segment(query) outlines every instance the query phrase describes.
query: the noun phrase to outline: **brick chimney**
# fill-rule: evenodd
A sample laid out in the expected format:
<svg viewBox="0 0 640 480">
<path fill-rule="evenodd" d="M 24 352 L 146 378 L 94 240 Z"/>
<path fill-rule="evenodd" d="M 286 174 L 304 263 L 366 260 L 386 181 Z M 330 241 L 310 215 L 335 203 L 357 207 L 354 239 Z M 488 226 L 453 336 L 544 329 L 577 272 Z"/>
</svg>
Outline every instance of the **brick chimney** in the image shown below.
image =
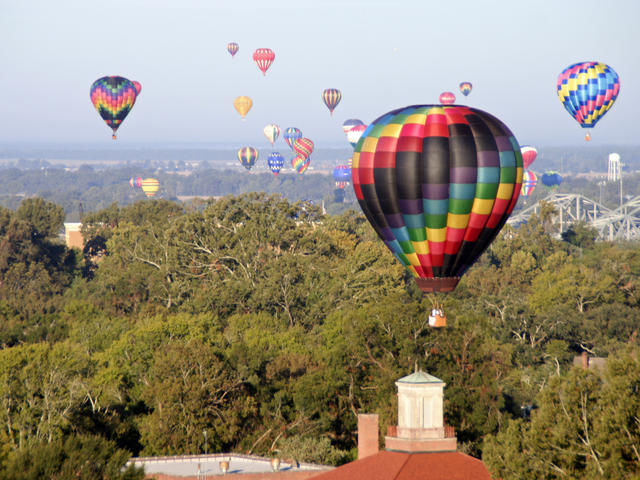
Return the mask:
<svg viewBox="0 0 640 480">
<path fill-rule="evenodd" d="M 385 438 L 386 450 L 412 453 L 417 452 L 436 452 L 457 451 L 457 440 L 452 428 L 444 426 L 443 415 L 443 391 L 445 384 L 439 379 L 424 372 L 417 372 L 400 379 L 395 383 L 398 389 L 398 426 L 389 428 L 388 434 Z"/>
<path fill-rule="evenodd" d="M 358 414 L 358 460 L 378 453 L 379 449 L 379 442 L 378 438 L 379 434 L 379 419 L 377 414 Z"/>
</svg>

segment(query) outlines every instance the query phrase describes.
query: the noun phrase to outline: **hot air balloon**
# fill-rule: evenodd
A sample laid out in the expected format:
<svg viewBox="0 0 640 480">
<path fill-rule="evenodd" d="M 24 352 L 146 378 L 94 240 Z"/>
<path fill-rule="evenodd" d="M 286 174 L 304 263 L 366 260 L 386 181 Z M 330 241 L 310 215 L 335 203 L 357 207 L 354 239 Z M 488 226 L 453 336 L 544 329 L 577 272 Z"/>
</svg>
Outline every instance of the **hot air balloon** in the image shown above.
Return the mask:
<svg viewBox="0 0 640 480">
<path fill-rule="evenodd" d="M 308 158 L 314 150 L 314 142 L 307 138 L 298 138 L 293 144 L 293 149 L 297 155 L 304 158 Z"/>
<path fill-rule="evenodd" d="M 135 103 L 137 95 L 137 91 L 133 82 L 123 77 L 117 76 L 106 76 L 100 78 L 93 83 L 90 89 L 90 97 L 94 106 L 107 125 L 112 129 L 113 133 L 112 138 L 116 140 L 116 132 L 132 108 Z"/>
<path fill-rule="evenodd" d="M 289 147 L 293 150 L 293 143 L 298 139 L 302 137 L 302 133 L 298 128 L 294 127 L 288 127 L 285 131 L 283 136 L 285 141 Z"/>
<path fill-rule="evenodd" d="M 277 176 L 284 164 L 284 157 L 278 152 L 272 152 L 268 158 L 267 162 L 268 166 L 274 175 Z"/>
<path fill-rule="evenodd" d="M 264 127 L 264 135 L 270 142 L 272 146 L 277 139 L 280 134 L 280 130 L 281 131 L 279 126 L 275 124 L 270 124 Z"/>
<path fill-rule="evenodd" d="M 471 92 L 473 87 L 471 83 L 469 82 L 461 82 L 459 86 L 459 88 L 461 92 L 464 96 L 468 96 L 470 92 Z"/>
<path fill-rule="evenodd" d="M 474 263 L 497 235 L 517 202 L 522 182 L 522 159 L 518 142 L 508 127 L 495 117 L 481 110 L 464 106 L 415 105 L 388 112 L 369 125 L 353 154 L 352 181 L 357 199 L 366 217 L 386 245 L 415 278 L 418 285 L 424 292 L 445 292 L 453 290 L 466 270 Z"/>
<path fill-rule="evenodd" d="M 133 188 L 140 188 L 142 185 L 142 178 L 140 177 L 132 177 L 129 181 L 130 186 Z"/>
<path fill-rule="evenodd" d="M 521 196 L 526 197 L 532 194 L 537 184 L 537 175 L 533 172 L 525 169 L 523 176 L 521 191 Z"/>
<path fill-rule="evenodd" d="M 237 52 L 239 48 L 239 46 L 238 44 L 234 42 L 231 42 L 227 44 L 227 50 L 231 55 L 233 58 Z"/>
<path fill-rule="evenodd" d="M 291 164 L 292 164 L 292 168 L 298 172 L 300 174 L 304 173 L 308 167 L 310 163 L 310 159 L 301 155 L 297 155 L 297 156 L 293 158 Z"/>
<path fill-rule="evenodd" d="M 253 102 L 250 97 L 246 96 L 238 96 L 234 101 L 233 105 L 244 121 L 246 115 L 252 107 Z"/>
<path fill-rule="evenodd" d="M 446 91 L 442 93 L 439 97 L 439 102 L 444 105 L 450 105 L 455 103 L 456 99 L 455 95 L 451 92 Z"/>
<path fill-rule="evenodd" d="M 347 132 L 347 139 L 353 148 L 355 148 L 359 140 L 363 134 L 367 127 L 366 125 L 357 125 Z"/>
<path fill-rule="evenodd" d="M 341 99 L 341 94 L 340 90 L 333 88 L 325 89 L 322 94 L 322 99 L 332 115 L 334 110 L 339 103 Z"/>
<path fill-rule="evenodd" d="M 159 189 L 160 184 L 158 180 L 154 178 L 147 178 L 142 180 L 141 187 L 144 193 L 148 197 L 154 197 Z"/>
<path fill-rule="evenodd" d="M 238 158 L 242 165 L 244 167 L 248 170 L 250 170 L 256 162 L 258 158 L 258 149 L 251 147 L 244 147 L 239 149 L 237 153 Z"/>
<path fill-rule="evenodd" d="M 140 94 L 141 93 L 141 89 L 142 87 L 140 82 L 136 81 L 132 81 L 136 90 L 136 96 Z"/>
<path fill-rule="evenodd" d="M 341 189 L 345 188 L 348 184 L 351 178 L 351 169 L 346 165 L 337 165 L 333 170 L 333 177 L 336 183 L 336 187 Z"/>
<path fill-rule="evenodd" d="M 562 178 L 558 172 L 552 171 L 546 171 L 542 176 L 541 180 L 544 185 L 548 187 L 555 187 L 559 186 L 562 182 Z"/>
<path fill-rule="evenodd" d="M 617 73 L 606 64 L 598 62 L 582 62 L 568 66 L 557 78 L 557 93 L 561 102 L 572 117 L 584 128 L 593 128 L 606 112 L 611 108 L 619 93 L 620 83 Z M 591 140 L 588 132 L 584 139 Z"/>
<path fill-rule="evenodd" d="M 342 127 L 345 134 L 347 134 L 349 130 L 356 126 L 363 125 L 365 123 L 358 119 L 348 119 L 343 122 Z"/>
<path fill-rule="evenodd" d="M 536 147 L 525 145 L 520 146 L 523 159 L 523 166 L 526 170 L 533 163 L 537 156 L 537 151 Z"/>
<path fill-rule="evenodd" d="M 266 75 L 266 72 L 269 68 L 275 58 L 275 53 L 271 49 L 265 48 L 258 48 L 253 54 L 253 59 L 256 63 L 258 67 L 263 73 L 263 75 Z"/>
</svg>

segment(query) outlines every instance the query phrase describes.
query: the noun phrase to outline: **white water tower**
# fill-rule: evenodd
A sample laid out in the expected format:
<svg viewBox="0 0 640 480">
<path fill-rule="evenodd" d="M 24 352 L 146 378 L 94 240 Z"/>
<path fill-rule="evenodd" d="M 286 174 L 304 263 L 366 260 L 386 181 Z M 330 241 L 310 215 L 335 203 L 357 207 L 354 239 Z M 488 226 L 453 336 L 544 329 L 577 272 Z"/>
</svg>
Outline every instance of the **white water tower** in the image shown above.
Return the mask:
<svg viewBox="0 0 640 480">
<path fill-rule="evenodd" d="M 621 174 L 621 170 L 620 155 L 617 153 L 610 153 L 608 159 L 608 181 L 619 181 Z"/>
</svg>

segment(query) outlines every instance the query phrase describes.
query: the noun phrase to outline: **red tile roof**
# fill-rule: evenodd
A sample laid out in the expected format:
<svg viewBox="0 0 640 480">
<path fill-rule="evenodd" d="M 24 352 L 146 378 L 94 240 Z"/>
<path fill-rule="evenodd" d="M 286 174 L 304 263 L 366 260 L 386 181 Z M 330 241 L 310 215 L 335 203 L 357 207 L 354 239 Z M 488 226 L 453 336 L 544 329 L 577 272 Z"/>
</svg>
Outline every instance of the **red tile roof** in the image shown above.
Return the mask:
<svg viewBox="0 0 640 480">
<path fill-rule="evenodd" d="M 346 464 L 331 471 L 314 476 L 312 480 L 445 480 L 491 480 L 491 476 L 483 463 L 479 460 L 459 452 L 409 453 L 382 451 L 374 455 Z"/>
</svg>

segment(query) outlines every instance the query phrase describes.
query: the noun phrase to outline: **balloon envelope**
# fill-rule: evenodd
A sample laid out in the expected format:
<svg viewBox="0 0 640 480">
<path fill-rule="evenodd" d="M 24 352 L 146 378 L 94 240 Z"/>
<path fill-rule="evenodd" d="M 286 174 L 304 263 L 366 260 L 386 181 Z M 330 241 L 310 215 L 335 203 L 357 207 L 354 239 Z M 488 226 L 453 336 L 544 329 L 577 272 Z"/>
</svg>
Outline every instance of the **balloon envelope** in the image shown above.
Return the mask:
<svg viewBox="0 0 640 480">
<path fill-rule="evenodd" d="M 356 197 L 367 219 L 387 246 L 415 278 L 422 291 L 449 291 L 454 289 L 462 274 L 476 261 L 497 235 L 517 202 L 522 183 L 522 159 L 519 146 L 512 132 L 497 118 L 481 110 L 463 106 L 415 105 L 388 112 L 369 125 L 353 154 L 352 181 Z"/>
<path fill-rule="evenodd" d="M 558 98 L 569 113 L 583 128 L 593 128 L 602 117 L 613 105 L 619 93 L 620 85 L 618 74 L 609 66 L 600 62 L 582 62 L 571 65 L 561 72 L 557 80 L 557 90 Z"/>
<path fill-rule="evenodd" d="M 526 145 L 520 146 L 523 159 L 523 166 L 526 170 L 533 163 L 537 156 L 537 149 L 534 147 Z"/>
<path fill-rule="evenodd" d="M 278 152 L 272 152 L 268 158 L 267 162 L 268 166 L 274 175 L 277 176 L 284 164 L 284 157 Z"/>
<path fill-rule="evenodd" d="M 346 165 L 337 165 L 333 170 L 333 177 L 336 182 L 349 182 L 351 178 L 351 168 Z"/>
<path fill-rule="evenodd" d="M 250 97 L 246 96 L 237 96 L 233 103 L 234 107 L 241 116 L 242 119 L 245 119 L 246 115 L 252 107 L 253 102 Z"/>
<path fill-rule="evenodd" d="M 270 142 L 272 146 L 277 139 L 280 134 L 280 128 L 278 125 L 274 124 L 270 124 L 266 126 L 265 126 L 263 131 L 266 138 L 270 141 Z"/>
<path fill-rule="evenodd" d="M 293 144 L 293 148 L 297 155 L 301 157 L 306 158 L 310 156 L 314 149 L 314 142 L 307 138 L 298 138 Z"/>
<path fill-rule="evenodd" d="M 116 140 L 116 132 L 133 107 L 137 97 L 137 91 L 134 83 L 126 78 L 118 76 L 106 76 L 100 78 L 93 83 L 90 89 L 90 97 L 93 104 L 101 117 L 113 132 L 112 138 Z"/>
<path fill-rule="evenodd" d="M 359 125 L 350 129 L 347 133 L 347 139 L 353 148 L 355 148 L 359 140 L 362 136 L 367 127 L 366 125 Z"/>
<path fill-rule="evenodd" d="M 361 125 L 366 125 L 361 120 L 357 119 L 348 119 L 343 122 L 342 127 L 345 134 L 347 134 L 349 130 L 351 130 L 353 127 Z"/>
<path fill-rule="evenodd" d="M 333 88 L 323 90 L 322 98 L 325 104 L 329 110 L 332 115 L 334 110 L 339 103 L 341 99 L 341 94 L 340 90 Z"/>
<path fill-rule="evenodd" d="M 562 182 L 562 177 L 557 172 L 551 171 L 546 171 L 542 176 L 541 180 L 544 185 L 548 187 L 555 187 L 559 186 Z"/>
<path fill-rule="evenodd" d="M 258 67 L 263 73 L 263 75 L 266 75 L 266 71 L 268 70 L 275 58 L 275 53 L 271 49 L 265 48 L 258 48 L 253 54 L 253 59 L 256 63 Z"/>
<path fill-rule="evenodd" d="M 237 52 L 239 48 L 239 46 L 238 44 L 234 42 L 231 42 L 227 44 L 227 50 L 231 55 L 233 58 Z"/>
<path fill-rule="evenodd" d="M 298 139 L 302 137 L 302 131 L 295 127 L 288 127 L 285 131 L 283 136 L 285 141 L 289 147 L 293 150 L 293 143 Z"/>
<path fill-rule="evenodd" d="M 461 82 L 459 86 L 459 88 L 461 92 L 464 96 L 468 96 L 472 89 L 473 88 L 471 83 L 469 82 Z"/>
<path fill-rule="evenodd" d="M 439 102 L 444 105 L 450 105 L 455 103 L 456 99 L 455 95 L 451 92 L 446 91 L 448 92 L 443 92 L 439 97 Z"/>
<path fill-rule="evenodd" d="M 158 180 L 154 178 L 147 178 L 142 180 L 141 185 L 143 191 L 147 197 L 154 197 L 159 189 L 160 184 Z"/>
<path fill-rule="evenodd" d="M 244 147 L 239 149 L 237 153 L 238 158 L 243 167 L 249 170 L 254 166 L 258 158 L 258 150 L 253 147 Z"/>
<path fill-rule="evenodd" d="M 532 194 L 537 184 L 537 175 L 533 172 L 528 170 L 524 170 L 521 192 L 522 197 L 526 197 Z"/>
</svg>

